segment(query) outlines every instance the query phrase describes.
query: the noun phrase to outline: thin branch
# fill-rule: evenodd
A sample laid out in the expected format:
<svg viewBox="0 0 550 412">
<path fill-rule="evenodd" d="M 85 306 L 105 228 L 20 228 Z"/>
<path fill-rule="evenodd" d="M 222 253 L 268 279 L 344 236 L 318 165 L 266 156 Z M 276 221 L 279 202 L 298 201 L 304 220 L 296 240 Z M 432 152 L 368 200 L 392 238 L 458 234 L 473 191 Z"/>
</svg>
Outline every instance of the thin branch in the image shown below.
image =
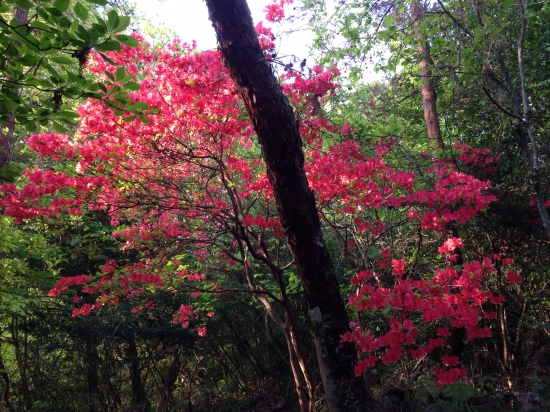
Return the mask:
<svg viewBox="0 0 550 412">
<path fill-rule="evenodd" d="M 489 92 L 485 87 L 486 86 L 482 86 L 482 88 L 486 95 L 496 107 L 507 115 L 516 119 L 525 124 L 525 122 L 523 118 L 509 111 L 504 108 L 495 100 L 494 99 Z"/>
<path fill-rule="evenodd" d="M 453 22 L 467 34 L 471 37 L 473 37 L 473 34 L 467 29 L 457 20 L 455 18 L 444 6 L 441 0 L 437 0 L 438 3 L 441 7 L 444 12 L 450 17 Z"/>
<path fill-rule="evenodd" d="M 237 288 L 217 289 L 211 290 L 213 289 L 206 289 L 191 287 L 186 287 L 184 291 L 192 291 L 196 292 L 216 294 L 221 293 L 231 293 L 235 292 L 242 293 L 249 293 L 254 295 L 258 294 L 259 295 L 264 295 L 268 296 L 278 303 L 284 306 L 283 302 L 271 292 L 266 290 L 260 289 L 243 289 Z"/>
</svg>

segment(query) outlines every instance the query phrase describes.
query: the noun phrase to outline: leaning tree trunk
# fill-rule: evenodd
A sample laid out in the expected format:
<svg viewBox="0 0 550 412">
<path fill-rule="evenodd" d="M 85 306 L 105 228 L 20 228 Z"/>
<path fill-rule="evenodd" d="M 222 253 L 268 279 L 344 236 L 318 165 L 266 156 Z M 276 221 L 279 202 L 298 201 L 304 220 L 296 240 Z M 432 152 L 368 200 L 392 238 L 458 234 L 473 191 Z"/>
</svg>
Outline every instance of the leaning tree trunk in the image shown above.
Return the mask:
<svg viewBox="0 0 550 412">
<path fill-rule="evenodd" d="M 325 335 L 314 341 L 320 346 L 317 353 L 325 353 L 326 359 L 318 359 L 321 366 L 321 371 L 326 371 L 325 361 L 332 374 L 323 378 L 327 400 L 332 410 L 336 410 L 338 401 L 335 390 L 330 390 L 333 379 L 352 378 L 352 351 L 339 349 L 340 336 L 348 330 L 348 319 L 333 265 L 323 238 L 314 196 L 306 178 L 301 138 L 293 111 L 260 47 L 246 0 L 207 0 L 206 4 L 221 48 L 222 56 L 241 96 L 252 121 L 261 146 L 268 177 L 273 189 L 279 217 L 288 239 L 309 308 L 321 322 L 316 332 Z"/>
<path fill-rule="evenodd" d="M 442 137 L 439 119 L 437 111 L 437 101 L 431 67 L 430 47 L 425 37 L 420 30 L 419 25 L 423 18 L 423 12 L 422 7 L 419 1 L 414 1 L 411 5 L 411 16 L 413 23 L 413 30 L 418 42 L 417 52 L 420 58 L 419 64 L 421 84 L 421 93 L 424 116 L 429 144 L 433 152 L 438 149 L 444 149 L 444 143 Z M 445 352 L 446 356 L 456 356 L 460 359 L 464 348 L 465 329 L 451 327 L 451 334 L 448 338 L 446 343 Z M 446 236 L 460 238 L 457 224 L 450 222 L 445 225 Z M 456 261 L 448 261 L 449 265 L 462 265 L 463 263 L 461 248 L 455 249 Z M 433 159 L 437 167 L 438 159 L 434 152 Z"/>
</svg>

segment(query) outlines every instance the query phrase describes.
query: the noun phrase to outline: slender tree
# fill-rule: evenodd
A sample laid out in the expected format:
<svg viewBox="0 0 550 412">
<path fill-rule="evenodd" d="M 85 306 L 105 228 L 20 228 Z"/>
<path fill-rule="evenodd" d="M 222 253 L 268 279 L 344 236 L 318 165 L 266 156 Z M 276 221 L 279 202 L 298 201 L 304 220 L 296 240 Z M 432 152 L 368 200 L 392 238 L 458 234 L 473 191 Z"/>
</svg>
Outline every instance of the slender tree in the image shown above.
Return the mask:
<svg viewBox="0 0 550 412">
<path fill-rule="evenodd" d="M 223 58 L 244 102 L 260 142 L 269 180 L 273 188 L 280 220 L 286 234 L 303 287 L 308 306 L 315 324 L 317 356 L 330 409 L 337 410 L 338 399 L 332 378 L 341 379 L 351 377 L 349 352 L 339 350 L 340 336 L 348 330 L 348 319 L 331 259 L 324 241 L 313 193 L 309 186 L 305 173 L 301 139 L 294 113 L 261 49 L 246 0 L 208 0 L 207 4 L 212 22 L 219 42 Z"/>
<path fill-rule="evenodd" d="M 433 151 L 438 150 L 443 150 L 445 146 L 442 136 L 439 118 L 437 110 L 437 101 L 434 82 L 432 75 L 430 49 L 429 43 L 418 27 L 423 19 L 423 11 L 422 6 L 419 1 L 414 1 L 411 5 L 411 17 L 413 24 L 414 33 L 418 43 L 417 49 L 420 60 L 418 64 L 420 70 L 421 90 L 421 98 L 428 140 Z M 448 339 L 446 347 L 446 356 L 461 356 L 464 348 L 465 328 L 451 328 L 451 334 Z M 445 231 L 448 238 L 460 238 L 458 226 L 454 222 L 450 222 L 445 225 Z M 456 248 L 454 255 L 454 261 L 450 261 L 448 265 L 461 265 L 463 262 L 461 248 Z M 434 155 L 434 161 L 437 167 L 438 160 L 437 156 Z"/>
<path fill-rule="evenodd" d="M 11 150 L 15 123 L 15 112 L 10 111 L 7 121 L 4 125 L 0 121 L 0 168 L 8 165 L 10 161 Z M 16 5 L 14 14 L 14 18 L 18 25 L 21 26 L 28 24 L 28 10 L 23 9 Z M 18 87 L 14 87 L 13 92 L 16 96 L 20 93 Z M 13 81 L 13 77 L 9 79 Z"/>
</svg>

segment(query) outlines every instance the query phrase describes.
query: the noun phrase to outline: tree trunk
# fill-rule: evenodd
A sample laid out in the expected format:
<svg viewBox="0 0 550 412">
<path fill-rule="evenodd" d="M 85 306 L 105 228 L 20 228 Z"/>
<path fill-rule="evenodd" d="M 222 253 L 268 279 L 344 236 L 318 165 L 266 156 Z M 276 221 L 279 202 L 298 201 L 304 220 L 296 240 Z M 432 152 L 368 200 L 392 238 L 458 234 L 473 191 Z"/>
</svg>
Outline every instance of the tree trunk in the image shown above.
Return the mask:
<svg viewBox="0 0 550 412">
<path fill-rule="evenodd" d="M 421 4 L 415 0 L 411 5 L 411 17 L 413 22 L 414 34 L 418 41 L 417 51 L 421 59 L 419 63 L 421 84 L 421 92 L 424 115 L 428 138 L 432 149 L 443 149 L 444 147 L 437 110 L 437 105 L 434 84 L 432 76 L 430 50 L 429 44 L 419 29 L 419 25 L 423 18 L 423 12 Z"/>
<path fill-rule="evenodd" d="M 276 79 L 260 47 L 246 0 L 206 0 L 209 12 L 221 49 L 221 53 L 246 107 L 253 124 L 261 146 L 268 177 L 273 189 L 279 217 L 286 234 L 304 290 L 304 294 L 310 311 L 320 311 L 325 339 L 315 340 L 323 346 L 319 353 L 326 351 L 327 357 L 326 361 L 332 374 L 327 379 L 352 379 L 352 368 L 353 352 L 352 348 L 339 349 L 340 336 L 348 330 L 348 318 L 330 257 L 321 232 L 320 223 L 313 193 L 309 186 L 304 169 L 304 156 L 302 150 L 302 142 L 292 108 Z M 330 410 L 336 410 L 337 394 L 325 392 L 328 403 L 334 405 Z"/>
<path fill-rule="evenodd" d="M 19 322 L 19 317 L 14 315 L 11 321 L 10 330 L 12 339 L 12 343 L 20 377 L 17 390 L 18 396 L 16 409 L 21 410 L 28 410 L 32 404 L 31 393 L 28 376 L 28 363 L 29 359 L 28 354 L 28 337 L 26 328 L 23 326 L 21 329 Z M 21 340 L 19 333 L 22 328 L 23 336 Z"/>
<path fill-rule="evenodd" d="M 170 404 L 172 396 L 174 385 L 178 376 L 181 365 L 182 357 L 183 346 L 179 345 L 174 352 L 172 360 L 164 378 L 162 387 L 160 389 L 160 394 L 157 409 L 160 412 L 168 412 L 170 409 Z"/>
<path fill-rule="evenodd" d="M 523 40 L 521 40 L 518 49 L 518 63 L 520 67 L 520 75 L 522 94 L 522 103 L 524 107 L 523 117 L 521 111 L 521 106 L 514 82 L 506 65 L 501 49 L 497 50 L 497 59 L 499 66 L 509 90 L 512 103 L 512 114 L 515 121 L 521 123 L 513 135 L 520 150 L 523 161 L 529 172 L 534 197 L 541 221 L 547 235 L 550 241 L 550 218 L 544 204 L 544 200 L 542 195 L 539 168 L 539 163 L 537 151 L 537 143 L 533 133 L 529 117 L 528 107 L 529 107 L 527 92 L 525 85 L 525 76 L 523 67 L 522 46 Z M 528 137 L 531 143 L 532 149 L 529 150 Z M 523 25 L 526 24 L 522 19 Z"/>
<path fill-rule="evenodd" d="M 5 365 L 3 361 L 3 356 L 1 352 L 1 345 L 0 347 L 0 374 L 4 382 L 4 387 L 2 391 L 2 402 L 4 406 L 6 411 L 11 412 L 15 412 L 15 409 L 11 403 L 10 398 L 10 378 L 7 372 Z M 4 410 L 4 408 L 1 409 Z"/>
<path fill-rule="evenodd" d="M 0 124 L 0 168 L 6 166 L 10 163 L 12 142 L 15 123 L 15 116 L 13 112 L 9 116 L 8 120 L 6 124 Z M 14 16 L 19 26 L 28 24 L 28 11 L 16 6 Z M 18 87 L 13 85 L 13 92 L 18 95 Z M 9 84 L 9 79 L 5 82 Z M 5 87 L 5 84 L 1 87 Z"/>
<path fill-rule="evenodd" d="M 89 402 L 88 411 L 91 412 L 95 412 L 99 410 L 98 406 L 100 397 L 99 390 L 99 379 L 98 375 L 99 357 L 97 352 L 97 348 L 92 336 L 89 336 L 85 343 L 86 374 L 86 378 L 88 390 L 88 404 Z"/>
<path fill-rule="evenodd" d="M 432 151 L 439 149 L 444 149 L 444 143 L 442 137 L 439 119 L 437 111 L 437 101 L 431 67 L 430 47 L 426 39 L 420 30 L 419 25 L 423 18 L 423 9 L 419 1 L 413 1 L 411 4 L 411 16 L 413 23 L 413 30 L 418 43 L 417 51 L 421 59 L 419 63 L 421 84 L 421 92 L 423 109 L 428 139 Z M 447 340 L 445 348 L 445 355 L 461 357 L 464 347 L 465 329 L 451 327 L 450 331 L 451 333 Z M 460 237 L 457 225 L 451 222 L 445 225 L 446 237 Z M 452 262 L 447 262 L 451 265 L 463 265 L 462 253 L 459 247 L 455 251 L 456 259 Z M 438 159 L 434 152 L 433 158 L 436 168 L 438 165 Z"/>
<path fill-rule="evenodd" d="M 130 364 L 130 376 L 132 392 L 132 397 L 130 409 L 133 411 L 145 411 L 148 405 L 145 389 L 141 378 L 140 361 L 138 355 L 134 336 L 131 336 L 126 343 L 128 344 L 127 351 L 127 359 Z"/>
<path fill-rule="evenodd" d="M 517 48 L 518 56 L 518 67 L 520 80 L 522 100 L 523 110 L 523 126 L 528 135 L 531 146 L 531 165 L 532 183 L 535 197 L 535 201 L 543 227 L 549 240 L 550 240 L 550 218 L 547 210 L 545 206 L 541 191 L 541 181 L 539 165 L 538 145 L 531 125 L 529 109 L 530 105 L 527 90 L 523 59 L 523 50 L 527 21 L 523 0 L 518 1 L 521 20 L 521 30 L 520 37 Z"/>
</svg>

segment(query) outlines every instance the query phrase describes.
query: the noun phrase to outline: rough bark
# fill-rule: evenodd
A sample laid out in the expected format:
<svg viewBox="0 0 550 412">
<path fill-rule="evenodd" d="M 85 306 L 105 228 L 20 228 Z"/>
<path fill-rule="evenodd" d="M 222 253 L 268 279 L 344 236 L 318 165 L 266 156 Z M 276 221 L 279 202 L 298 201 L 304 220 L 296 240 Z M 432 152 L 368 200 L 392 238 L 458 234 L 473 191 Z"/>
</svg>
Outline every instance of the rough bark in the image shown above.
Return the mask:
<svg viewBox="0 0 550 412">
<path fill-rule="evenodd" d="M 268 177 L 273 189 L 279 217 L 286 234 L 304 290 L 304 294 L 310 310 L 320 310 L 322 318 L 322 327 L 325 337 L 323 344 L 334 379 L 352 378 L 351 357 L 339 348 L 340 336 L 348 330 L 348 318 L 330 257 L 321 232 L 320 223 L 313 193 L 309 186 L 304 169 L 304 156 L 302 150 L 302 142 L 292 108 L 272 73 L 270 66 L 260 48 L 248 6 L 245 0 L 206 0 L 207 6 L 220 45 L 222 56 L 242 98 L 255 129 L 262 151 Z M 335 394 L 327 394 L 327 399 L 332 399 Z"/>
</svg>

